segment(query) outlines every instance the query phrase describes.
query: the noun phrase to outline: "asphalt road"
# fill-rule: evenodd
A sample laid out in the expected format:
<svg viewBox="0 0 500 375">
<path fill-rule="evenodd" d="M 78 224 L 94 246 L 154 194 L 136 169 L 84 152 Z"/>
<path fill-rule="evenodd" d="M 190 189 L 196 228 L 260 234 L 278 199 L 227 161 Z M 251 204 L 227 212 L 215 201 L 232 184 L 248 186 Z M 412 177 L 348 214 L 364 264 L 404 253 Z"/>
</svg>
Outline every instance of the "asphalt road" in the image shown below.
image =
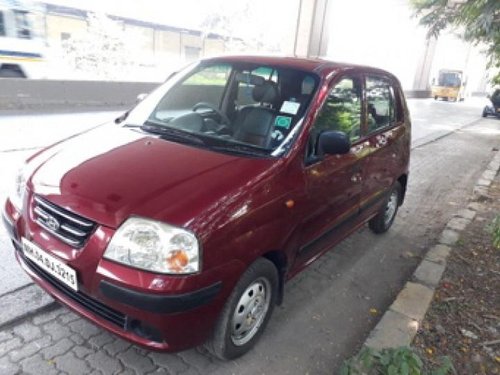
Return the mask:
<svg viewBox="0 0 500 375">
<path fill-rule="evenodd" d="M 122 370 L 136 366 L 136 373 L 155 371 L 180 362 L 185 373 L 242 374 L 295 374 L 300 373 L 329 374 L 341 364 L 342 360 L 353 353 L 376 323 L 381 314 L 370 314 L 370 308 L 383 313 L 411 274 L 425 252 L 433 243 L 453 213 L 466 204 L 474 183 L 492 156 L 492 148 L 500 146 L 500 121 L 494 119 L 480 120 L 482 102 L 476 100 L 463 103 L 435 102 L 431 100 L 410 100 L 413 123 L 413 149 L 407 198 L 390 232 L 378 237 L 365 228 L 349 238 L 287 284 L 284 304 L 276 310 L 264 335 L 255 349 L 239 360 L 227 363 L 216 361 L 198 349 L 184 352 L 176 355 L 156 354 L 132 348 L 121 340 L 107 334 L 100 335 L 113 345 L 121 347 L 120 353 L 104 348 L 117 368 Z M 0 117 L 0 132 L 10 135 L 0 140 L 0 197 L 7 192 L 10 180 L 7 176 L 15 170 L 14 165 L 35 149 L 114 115 L 110 113 L 55 116 L 15 117 Z M 27 283 L 27 279 L 13 261 L 12 252 L 2 231 L 0 235 L 0 252 L 2 256 L 0 296 Z M 44 346 L 57 345 L 57 334 L 80 321 L 75 316 L 70 324 L 64 314 L 54 320 L 49 330 L 42 327 L 42 332 L 53 340 Z M 99 361 L 91 360 L 100 350 L 96 348 L 90 348 L 84 364 L 88 370 L 99 369 Z M 69 353 L 76 356 L 81 347 L 76 340 L 63 357 L 55 357 L 55 363 L 64 363 Z M 38 325 L 36 318 L 22 324 L 28 330 Z M 82 324 L 81 333 L 92 332 L 93 326 Z M 25 372 L 29 372 L 24 364 L 19 364 Z M 36 358 L 26 357 L 36 364 Z M 11 354 L 9 363 L 14 362 Z M 181 372 L 170 369 L 171 373 Z"/>
</svg>

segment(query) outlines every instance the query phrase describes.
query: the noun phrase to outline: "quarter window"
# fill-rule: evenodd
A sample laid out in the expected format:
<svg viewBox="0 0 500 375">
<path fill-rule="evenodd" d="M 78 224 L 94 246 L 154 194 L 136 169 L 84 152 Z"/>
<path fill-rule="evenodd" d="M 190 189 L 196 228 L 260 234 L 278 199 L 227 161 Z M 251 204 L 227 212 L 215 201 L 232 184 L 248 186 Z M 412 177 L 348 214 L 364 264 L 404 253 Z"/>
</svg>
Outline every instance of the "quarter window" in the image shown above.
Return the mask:
<svg viewBox="0 0 500 375">
<path fill-rule="evenodd" d="M 370 133 L 382 128 L 389 126 L 395 122 L 395 101 L 394 90 L 389 81 L 383 78 L 368 76 L 366 80 L 367 114 L 368 132 Z"/>
</svg>

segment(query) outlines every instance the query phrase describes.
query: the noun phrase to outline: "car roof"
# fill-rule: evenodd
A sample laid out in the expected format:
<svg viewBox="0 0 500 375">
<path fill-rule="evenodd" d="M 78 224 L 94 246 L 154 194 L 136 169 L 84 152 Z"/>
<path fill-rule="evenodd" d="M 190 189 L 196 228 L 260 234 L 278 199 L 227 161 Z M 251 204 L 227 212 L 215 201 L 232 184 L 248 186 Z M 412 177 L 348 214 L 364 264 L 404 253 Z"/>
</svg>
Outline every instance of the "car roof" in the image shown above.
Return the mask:
<svg viewBox="0 0 500 375">
<path fill-rule="evenodd" d="M 276 65 L 300 70 L 313 72 L 323 77 L 329 76 L 332 73 L 346 71 L 369 72 L 387 75 L 398 81 L 394 75 L 384 70 L 368 66 L 346 63 L 336 62 L 321 58 L 303 58 L 292 56 L 272 56 L 250 55 L 236 55 L 232 56 L 222 56 L 205 59 L 202 61 L 213 62 L 244 63 L 253 63 L 265 65 Z"/>
</svg>

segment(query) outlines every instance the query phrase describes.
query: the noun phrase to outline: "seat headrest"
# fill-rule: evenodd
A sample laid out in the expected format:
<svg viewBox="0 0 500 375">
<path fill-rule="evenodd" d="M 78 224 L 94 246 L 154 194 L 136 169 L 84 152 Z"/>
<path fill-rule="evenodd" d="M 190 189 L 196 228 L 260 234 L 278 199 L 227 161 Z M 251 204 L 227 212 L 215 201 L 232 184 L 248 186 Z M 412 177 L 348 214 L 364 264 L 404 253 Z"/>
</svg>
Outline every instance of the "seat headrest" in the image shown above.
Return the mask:
<svg viewBox="0 0 500 375">
<path fill-rule="evenodd" d="M 262 102 L 271 104 L 275 104 L 278 101 L 279 97 L 278 89 L 276 83 L 269 81 L 265 81 L 262 85 L 258 85 L 254 87 L 252 92 L 253 100 L 257 102 Z"/>
</svg>

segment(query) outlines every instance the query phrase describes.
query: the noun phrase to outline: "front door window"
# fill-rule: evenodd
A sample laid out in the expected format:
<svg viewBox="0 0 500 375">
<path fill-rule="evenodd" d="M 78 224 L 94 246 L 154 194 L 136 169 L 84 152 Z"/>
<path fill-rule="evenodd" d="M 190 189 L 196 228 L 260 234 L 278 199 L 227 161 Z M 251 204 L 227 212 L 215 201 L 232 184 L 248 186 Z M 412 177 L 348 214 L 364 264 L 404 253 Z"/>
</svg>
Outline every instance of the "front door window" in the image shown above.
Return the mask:
<svg viewBox="0 0 500 375">
<path fill-rule="evenodd" d="M 354 77 L 345 77 L 333 86 L 323 107 L 318 117 L 314 127 L 318 133 L 328 130 L 334 130 L 341 131 L 347 134 L 353 143 L 360 138 L 361 120 L 361 84 L 359 79 Z"/>
</svg>

